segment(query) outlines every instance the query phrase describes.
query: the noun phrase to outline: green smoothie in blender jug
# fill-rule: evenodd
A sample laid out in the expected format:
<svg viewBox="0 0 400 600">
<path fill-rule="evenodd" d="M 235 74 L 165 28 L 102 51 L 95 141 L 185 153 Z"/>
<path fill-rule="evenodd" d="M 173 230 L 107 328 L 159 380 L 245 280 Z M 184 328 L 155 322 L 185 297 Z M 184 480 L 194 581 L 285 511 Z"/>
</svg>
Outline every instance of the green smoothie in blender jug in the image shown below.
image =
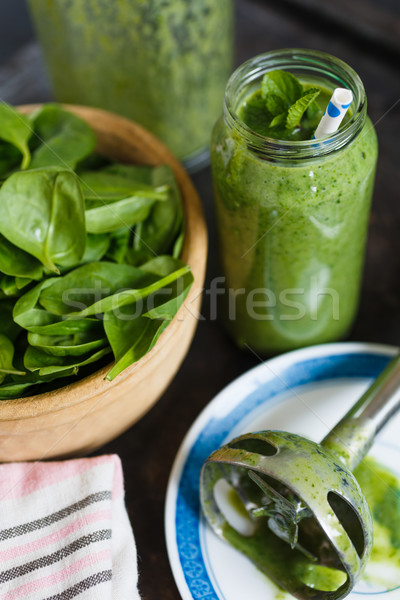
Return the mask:
<svg viewBox="0 0 400 600">
<path fill-rule="evenodd" d="M 49 71 L 56 99 L 62 102 L 95 106 L 118 113 L 138 122 L 158 136 L 174 153 L 190 167 L 194 168 L 206 160 L 212 128 L 219 114 L 226 83 L 232 67 L 233 29 L 233 0 L 28 0 Z"/>
</svg>

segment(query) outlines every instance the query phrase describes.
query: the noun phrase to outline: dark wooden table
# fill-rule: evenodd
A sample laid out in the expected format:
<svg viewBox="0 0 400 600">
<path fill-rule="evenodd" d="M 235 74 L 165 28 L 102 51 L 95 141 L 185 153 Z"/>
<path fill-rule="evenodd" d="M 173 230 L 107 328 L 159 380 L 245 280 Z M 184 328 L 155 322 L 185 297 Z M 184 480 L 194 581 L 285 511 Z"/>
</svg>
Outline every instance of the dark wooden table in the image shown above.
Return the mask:
<svg viewBox="0 0 400 600">
<path fill-rule="evenodd" d="M 380 155 L 374 202 L 372 211 L 361 305 L 355 325 L 349 339 L 387 343 L 398 345 L 400 341 L 400 69 L 396 53 L 370 37 L 365 37 L 359 29 L 353 31 L 351 25 L 342 30 L 338 22 L 323 18 L 311 19 L 310 15 L 284 2 L 237 0 L 237 64 L 258 53 L 281 47 L 307 47 L 327 51 L 349 62 L 364 80 L 369 102 L 369 113 L 377 129 L 380 145 Z M 189 354 L 171 386 L 154 408 L 135 426 L 101 451 L 119 454 L 123 462 L 126 482 L 126 500 L 138 547 L 141 591 L 144 600 L 172 600 L 180 598 L 169 567 L 164 537 L 163 509 L 168 476 L 179 445 L 188 428 L 205 405 L 230 381 L 257 363 L 254 356 L 244 354 L 234 347 L 216 322 L 209 320 L 209 298 L 206 294 L 203 304 L 203 316 Z M 31 44 L 0 69 L 0 97 L 15 104 L 48 100 L 50 95 L 37 46 Z M 208 221 L 210 240 L 207 281 L 218 274 L 218 264 L 210 170 L 206 169 L 194 176 L 194 182 L 201 196 Z"/>
</svg>

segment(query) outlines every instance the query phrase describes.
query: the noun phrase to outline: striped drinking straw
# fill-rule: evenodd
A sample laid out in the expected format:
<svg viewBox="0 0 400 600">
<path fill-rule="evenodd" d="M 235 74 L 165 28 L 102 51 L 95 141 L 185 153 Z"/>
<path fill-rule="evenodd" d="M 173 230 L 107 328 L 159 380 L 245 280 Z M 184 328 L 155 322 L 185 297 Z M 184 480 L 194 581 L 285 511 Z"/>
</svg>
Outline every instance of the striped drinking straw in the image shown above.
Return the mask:
<svg viewBox="0 0 400 600">
<path fill-rule="evenodd" d="M 328 136 L 336 131 L 339 127 L 343 119 L 353 100 L 353 95 L 351 90 L 343 88 L 336 88 L 333 93 L 328 105 L 314 134 L 312 139 L 317 139 Z"/>
</svg>

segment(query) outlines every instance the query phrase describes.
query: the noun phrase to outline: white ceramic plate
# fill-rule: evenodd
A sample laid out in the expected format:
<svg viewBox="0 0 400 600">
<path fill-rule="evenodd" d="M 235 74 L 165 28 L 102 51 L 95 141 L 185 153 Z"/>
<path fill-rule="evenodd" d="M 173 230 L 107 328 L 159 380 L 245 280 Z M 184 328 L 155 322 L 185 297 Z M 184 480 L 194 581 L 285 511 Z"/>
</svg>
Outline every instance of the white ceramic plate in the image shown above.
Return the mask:
<svg viewBox="0 0 400 600">
<path fill-rule="evenodd" d="M 265 429 L 281 429 L 300 434 L 319 442 L 383 369 L 396 351 L 393 347 L 361 343 L 342 343 L 316 346 L 292 352 L 261 364 L 237 379 L 216 396 L 198 417 L 186 436 L 177 455 L 170 477 L 167 494 L 165 516 L 166 539 L 171 567 L 179 590 L 183 600 L 273 600 L 286 597 L 278 589 L 243 556 L 214 534 L 200 515 L 199 496 L 199 473 L 203 462 L 211 452 L 240 434 Z M 370 453 L 400 476 L 400 413 L 379 435 Z M 385 600 L 400 600 L 400 581 L 396 580 L 388 585 L 373 585 L 361 582 L 347 598 L 361 600 L 360 596 L 385 596 Z"/>
</svg>

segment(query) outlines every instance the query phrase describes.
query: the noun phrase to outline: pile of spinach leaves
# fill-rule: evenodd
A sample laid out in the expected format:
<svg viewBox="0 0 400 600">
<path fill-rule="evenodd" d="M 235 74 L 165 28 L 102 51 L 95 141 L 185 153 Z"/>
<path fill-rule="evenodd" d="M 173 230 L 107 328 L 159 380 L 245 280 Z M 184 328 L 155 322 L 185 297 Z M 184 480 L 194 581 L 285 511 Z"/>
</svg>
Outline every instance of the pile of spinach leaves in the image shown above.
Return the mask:
<svg viewBox="0 0 400 600">
<path fill-rule="evenodd" d="M 150 167 L 115 163 L 95 153 L 96 139 L 94 132 L 85 121 L 54 104 L 47 105 L 29 116 L 22 115 L 9 105 L 0 102 L 0 400 L 43 392 L 50 387 L 63 385 L 80 370 L 81 376 L 97 368 L 114 355 L 114 363 L 106 378 L 110 380 L 149 351 L 180 308 L 193 282 L 190 267 L 179 260 L 184 234 L 181 196 L 172 171 L 168 166 Z"/>
</svg>

